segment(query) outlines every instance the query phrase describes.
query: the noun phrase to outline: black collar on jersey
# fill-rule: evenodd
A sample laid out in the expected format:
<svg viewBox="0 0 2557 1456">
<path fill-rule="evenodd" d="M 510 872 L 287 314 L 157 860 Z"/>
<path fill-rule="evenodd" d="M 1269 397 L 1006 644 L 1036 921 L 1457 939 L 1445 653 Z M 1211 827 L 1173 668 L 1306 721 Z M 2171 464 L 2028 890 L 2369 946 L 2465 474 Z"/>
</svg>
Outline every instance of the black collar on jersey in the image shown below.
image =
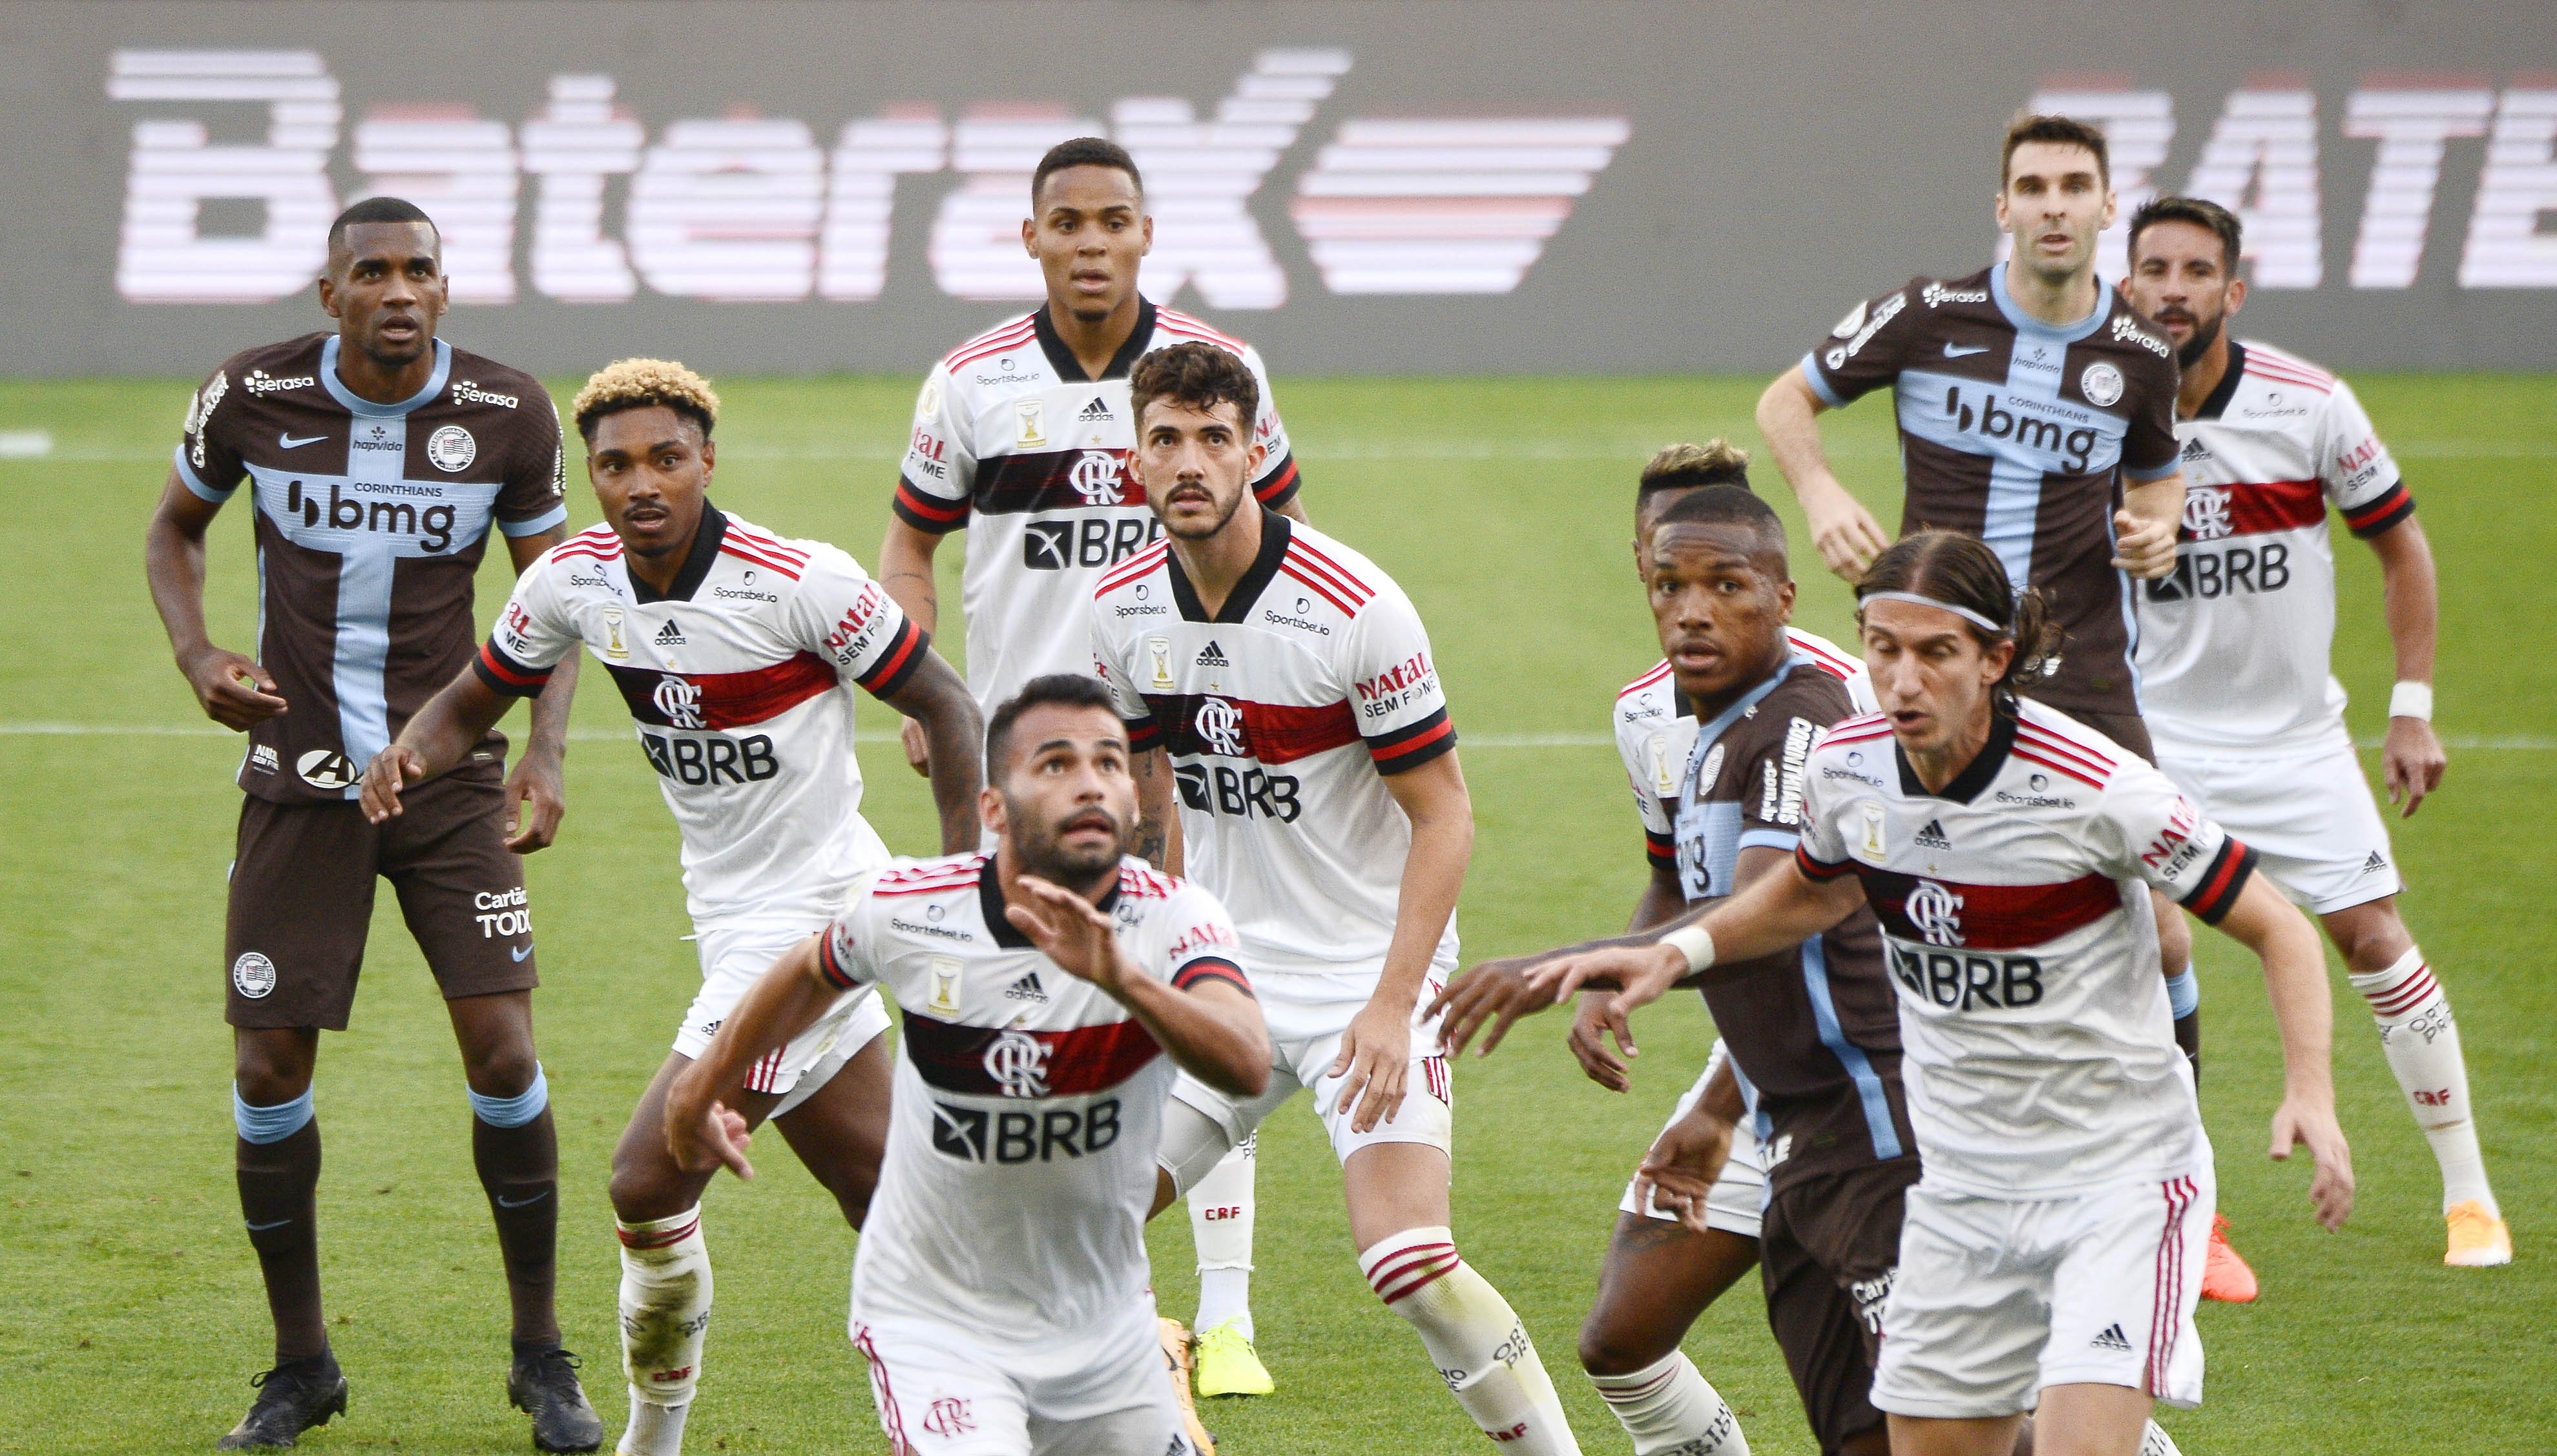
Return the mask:
<svg viewBox="0 0 2557 1456">
<path fill-rule="evenodd" d="M 1912 798 L 1934 797 L 1950 802 L 1970 803 L 1986 790 L 2002 768 L 2013 745 L 2017 730 L 2015 715 L 2002 708 L 1993 708 L 1988 739 L 1980 752 L 1939 795 L 1928 792 L 1895 737 L 1893 749 L 1903 795 Z"/>
<path fill-rule="evenodd" d="M 1069 383 L 1096 382 L 1057 333 L 1050 317 L 1051 304 L 1043 305 L 1033 315 L 1034 333 L 1044 353 L 1060 380 Z M 1156 308 L 1140 294 L 1138 316 L 1132 332 L 1098 377 L 1103 380 L 1127 377 L 1150 340 L 1156 328 Z"/>
<path fill-rule="evenodd" d="M 2245 359 L 2243 347 L 2232 337 L 2227 343 L 2226 367 L 2221 379 L 2193 417 L 2198 420 L 2215 420 L 2220 419 L 2232 399 L 2244 371 Z"/>
<path fill-rule="evenodd" d="M 634 571 L 627 571 L 635 602 L 643 604 L 662 600 L 689 601 L 700 588 L 715 564 L 725 535 L 727 519 L 716 507 L 705 499 L 702 514 L 690 553 L 668 592 L 662 596 Z"/>
<path fill-rule="evenodd" d="M 1166 564 L 1176 606 L 1184 620 L 1194 622 L 1239 623 L 1247 620 L 1259 597 L 1275 578 L 1282 564 L 1292 532 L 1288 518 L 1247 501 L 1262 512 L 1262 541 L 1258 557 L 1229 594 L 1216 614 L 1210 617 L 1183 570 L 1176 551 L 1166 550 Z"/>
<path fill-rule="evenodd" d="M 981 870 L 979 886 L 981 913 L 997 945 L 1007 950 L 1034 949 L 1034 943 L 1010 923 L 1005 912 L 1007 903 L 1002 889 L 997 856 L 988 855 Z M 1115 908 L 1120 886 L 1115 881 L 1095 907 L 1105 914 L 1110 914 Z"/>
</svg>

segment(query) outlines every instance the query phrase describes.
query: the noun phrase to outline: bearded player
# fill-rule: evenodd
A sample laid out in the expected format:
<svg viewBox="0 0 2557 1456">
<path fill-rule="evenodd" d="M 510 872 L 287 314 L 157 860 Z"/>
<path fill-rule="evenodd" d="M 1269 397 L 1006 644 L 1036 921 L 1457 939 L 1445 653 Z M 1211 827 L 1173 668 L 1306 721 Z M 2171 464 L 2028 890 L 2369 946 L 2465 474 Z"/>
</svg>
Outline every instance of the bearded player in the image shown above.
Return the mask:
<svg viewBox="0 0 2557 1456">
<path fill-rule="evenodd" d="M 621 1249 L 620 1325 L 631 1400 L 622 1456 L 677 1456 L 702 1375 L 714 1280 L 699 1206 L 711 1170 L 678 1167 L 662 1138 L 665 1093 L 772 962 L 842 910 L 848 885 L 888 858 L 860 811 L 863 786 L 853 742 L 855 686 L 919 722 L 938 748 L 934 781 L 945 849 L 973 844 L 980 718 L 958 675 L 849 555 L 823 543 L 776 537 L 710 503 L 719 400 L 705 379 L 672 361 L 626 358 L 593 375 L 572 406 L 606 526 L 583 533 L 527 571 L 484 649 L 366 770 L 364 810 L 385 824 L 522 697 L 539 699 L 582 642 L 617 685 L 682 835 L 684 878 L 704 984 L 614 1151 L 610 1191 Z M 846 990 L 809 1025 L 751 1067 L 730 1104 L 751 1125 L 770 1117 L 855 1229 L 862 1228 L 888 1128 L 887 1018 L 875 995 Z"/>
<path fill-rule="evenodd" d="M 1408 596 L 1364 556 L 1250 499 L 1264 452 L 1253 436 L 1259 381 L 1238 356 L 1210 343 L 1182 343 L 1145 357 L 1131 380 L 1139 433 L 1137 470 L 1168 537 L 1103 578 L 1091 604 L 1093 656 L 1131 729 L 1145 816 L 1166 827 L 1165 861 L 1184 864 L 1233 911 L 1277 1052 L 1267 1092 L 1245 1097 L 1185 1076 L 1164 1115 L 1160 1208 L 1187 1189 L 1298 1091 L 1309 1092 L 1338 1160 L 1361 1271 L 1388 1307 L 1411 1323 L 1460 1405 L 1484 1432 L 1522 1454 L 1576 1451 L 1559 1400 L 1522 1324 L 1501 1295 L 1458 1255 L 1449 1226 L 1452 1085 L 1419 1006 L 1455 964 L 1453 911 L 1473 841 L 1472 815 L 1427 635 Z"/>
<path fill-rule="evenodd" d="M 2177 431 L 2191 487 L 2175 575 L 2143 584 L 2139 663 L 2159 764 L 2200 806 L 2258 852 L 2265 874 L 2320 921 L 2376 1019 L 2384 1055 L 2433 1150 L 2442 1179 L 2451 1266 L 2508 1263 L 2512 1247 L 2480 1152 L 2458 1027 L 2444 993 L 2396 908 L 2403 882 L 2342 716 L 2346 697 L 2329 669 L 2336 614 L 2335 568 L 2326 521 L 2330 503 L 2378 559 L 2397 672 L 2380 765 L 2391 798 L 2409 818 L 2440 781 L 2447 760 L 2430 724 L 2438 597 L 2433 558 L 2396 465 L 2346 382 L 2263 342 L 2234 340 L 2226 326 L 2245 302 L 2240 221 L 2213 201 L 2162 197 L 2133 216 L 2125 296 L 2176 341 L 2182 368 Z M 2252 1298 L 2255 1279 L 2238 1263 L 2232 1294 Z"/>
<path fill-rule="evenodd" d="M 1252 482 L 1256 500 L 1301 521 L 1297 469 L 1258 351 L 1187 315 L 1158 307 L 1139 293 L 1140 268 L 1153 236 L 1141 172 L 1124 147 L 1088 136 L 1050 148 L 1033 173 L 1021 239 L 1046 280 L 1044 305 L 960 344 L 925 379 L 879 558 L 882 583 L 924 630 L 939 630 L 933 560 L 943 539 L 963 529 L 971 533 L 962 582 L 969 683 L 987 713 L 1036 675 L 1091 670 L 1084 620 L 1098 579 L 1163 533 L 1126 464 L 1137 440 L 1129 402 L 1129 373 L 1143 355 L 1184 340 L 1203 340 L 1233 351 L 1254 374 L 1262 402 L 1252 426 L 1265 455 Z M 1256 1143 L 1249 1138 L 1190 1192 L 1189 1207 L 1200 1277 L 1196 1356 L 1199 1393 L 1258 1396 L 1275 1389 L 1254 1348 L 1250 1305 Z M 922 737 L 909 724 L 904 747 L 918 771 L 929 761 Z"/>
<path fill-rule="evenodd" d="M 985 751 L 993 782 L 979 798 L 996 851 L 899 863 L 862 882 L 834 924 L 787 953 L 751 991 L 666 1098 L 663 1133 L 682 1167 L 749 1176 L 746 1119 L 735 1111 L 758 1066 L 817 1022 L 848 990 L 882 985 L 898 998 L 904 1017 L 886 1157 L 854 1266 L 850 1334 L 869 1366 L 878 1418 L 897 1456 L 1194 1456 L 1178 1406 L 1162 1379 L 1143 1229 L 1156 1181 L 1154 1155 L 1173 1073 L 1239 1098 L 1257 1095 L 1271 1079 L 1270 1044 L 1224 909 L 1201 887 L 1158 872 L 1125 853 L 1139 819 L 1127 737 L 1106 688 L 1086 675 L 1037 677 L 992 715 Z"/>
</svg>

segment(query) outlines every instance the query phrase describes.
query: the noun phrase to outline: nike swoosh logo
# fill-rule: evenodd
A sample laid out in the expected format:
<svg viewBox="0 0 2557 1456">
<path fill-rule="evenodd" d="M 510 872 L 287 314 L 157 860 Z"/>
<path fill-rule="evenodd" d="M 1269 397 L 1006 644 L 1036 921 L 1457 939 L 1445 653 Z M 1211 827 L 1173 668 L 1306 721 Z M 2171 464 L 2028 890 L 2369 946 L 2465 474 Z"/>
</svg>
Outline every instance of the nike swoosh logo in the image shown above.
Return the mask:
<svg viewBox="0 0 2557 1456">
<path fill-rule="evenodd" d="M 1951 343 L 1947 343 L 1944 348 L 1945 357 L 1960 357 L 1987 351 L 1988 345 L 1959 346 Z"/>
<path fill-rule="evenodd" d="M 501 1194 L 495 1196 L 495 1201 L 501 1209 L 517 1209 L 536 1203 L 549 1196 L 547 1190 L 522 1200 L 510 1200 Z"/>
<path fill-rule="evenodd" d="M 279 435 L 279 447 L 288 450 L 315 443 L 319 443 L 328 439 L 326 435 L 295 439 L 288 431 Z"/>
<path fill-rule="evenodd" d="M 289 1218 L 263 1224 L 250 1223 L 245 1225 L 247 1231 L 252 1233 L 269 1231 L 290 1225 L 294 1221 Z"/>
<path fill-rule="evenodd" d="M 512 949 L 511 954 L 514 962 L 519 963 L 526 959 L 531 952 L 532 948 L 529 944 L 523 947 Z"/>
</svg>

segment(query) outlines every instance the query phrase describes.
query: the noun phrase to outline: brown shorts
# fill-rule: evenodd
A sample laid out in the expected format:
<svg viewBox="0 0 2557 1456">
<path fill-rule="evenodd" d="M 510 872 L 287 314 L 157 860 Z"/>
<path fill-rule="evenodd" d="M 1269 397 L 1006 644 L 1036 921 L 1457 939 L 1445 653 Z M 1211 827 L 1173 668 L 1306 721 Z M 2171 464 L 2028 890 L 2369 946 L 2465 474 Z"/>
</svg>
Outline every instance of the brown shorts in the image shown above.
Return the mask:
<svg viewBox="0 0 2557 1456">
<path fill-rule="evenodd" d="M 391 880 L 407 924 L 447 999 L 532 989 L 537 983 L 521 860 L 503 847 L 503 786 L 497 769 L 472 767 L 406 791 L 403 814 L 378 828 L 366 822 L 356 802 L 290 806 L 247 795 L 243 801 L 229 885 L 225 947 L 227 1023 L 252 1028 L 346 1028 L 367 937 L 377 875 Z"/>
<path fill-rule="evenodd" d="M 1834 1453 L 1848 1439 L 1884 1420 L 1868 1396 L 1879 1352 L 1882 1311 L 1898 1265 L 1904 1194 L 1921 1176 L 1918 1157 L 1905 1156 L 1848 1170 L 1807 1178 L 1773 1193 L 1762 1218 L 1761 1264 L 1769 1322 L 1800 1393 L 1809 1422 L 1824 1453 Z"/>
</svg>

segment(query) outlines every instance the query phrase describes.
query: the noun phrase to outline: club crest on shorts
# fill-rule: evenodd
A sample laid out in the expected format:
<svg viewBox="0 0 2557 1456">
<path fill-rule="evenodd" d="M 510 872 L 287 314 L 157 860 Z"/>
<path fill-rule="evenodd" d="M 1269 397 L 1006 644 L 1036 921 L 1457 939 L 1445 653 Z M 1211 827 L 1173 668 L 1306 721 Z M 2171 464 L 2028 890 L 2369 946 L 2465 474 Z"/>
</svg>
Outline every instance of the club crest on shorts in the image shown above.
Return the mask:
<svg viewBox="0 0 2557 1456">
<path fill-rule="evenodd" d="M 231 967 L 231 980 L 234 988 L 244 998 L 261 999 L 270 994 L 278 984 L 277 973 L 270 959 L 261 953 L 249 951 L 241 954 Z"/>
</svg>

